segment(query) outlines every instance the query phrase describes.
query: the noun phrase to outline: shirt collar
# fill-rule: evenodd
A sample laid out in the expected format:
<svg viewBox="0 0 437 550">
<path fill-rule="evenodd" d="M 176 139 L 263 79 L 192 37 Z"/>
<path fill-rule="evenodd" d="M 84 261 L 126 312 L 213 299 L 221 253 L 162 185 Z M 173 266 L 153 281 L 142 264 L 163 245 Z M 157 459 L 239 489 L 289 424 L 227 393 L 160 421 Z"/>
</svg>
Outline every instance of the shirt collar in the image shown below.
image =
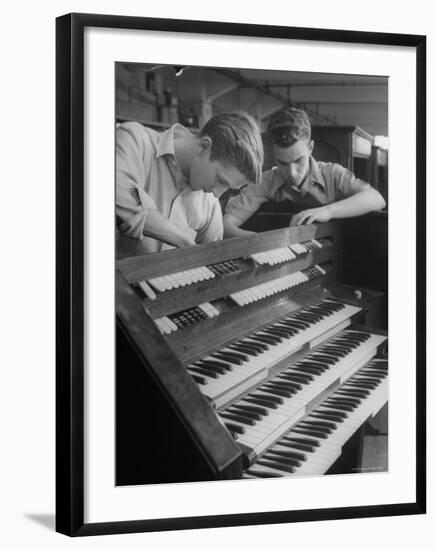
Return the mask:
<svg viewBox="0 0 437 550">
<path fill-rule="evenodd" d="M 310 159 L 310 164 L 309 177 L 311 180 L 311 182 L 320 185 L 325 191 L 326 187 L 326 184 L 324 179 L 319 168 L 319 166 L 316 160 L 311 156 Z"/>
<path fill-rule="evenodd" d="M 188 178 L 184 176 L 175 155 L 174 142 L 174 135 L 175 131 L 189 134 L 189 131 L 180 124 L 175 124 L 160 134 L 160 138 L 157 146 L 156 157 L 159 158 L 168 155 L 172 158 L 169 159 L 170 170 L 172 171 L 176 186 L 179 190 L 184 189 L 189 182 Z"/>
<path fill-rule="evenodd" d="M 279 177 L 279 178 L 281 181 L 281 185 L 301 194 L 305 194 L 309 189 L 316 184 L 320 186 L 324 190 L 326 190 L 326 184 L 324 179 L 319 168 L 317 161 L 311 156 L 309 163 L 309 170 L 307 175 L 299 187 L 295 187 L 293 186 L 289 187 L 286 181 Z M 280 174 L 277 172 L 278 176 Z"/>
<path fill-rule="evenodd" d="M 175 130 L 182 133 L 190 134 L 188 130 L 179 124 L 175 124 L 160 134 L 159 144 L 158 142 L 156 157 L 158 158 L 162 156 L 167 154 L 175 156 L 174 143 L 174 136 Z"/>
<path fill-rule="evenodd" d="M 174 133 L 175 125 L 174 125 L 160 134 L 159 144 L 158 142 L 156 157 L 158 158 L 164 155 L 168 154 L 173 156 L 175 155 L 174 148 Z"/>
</svg>

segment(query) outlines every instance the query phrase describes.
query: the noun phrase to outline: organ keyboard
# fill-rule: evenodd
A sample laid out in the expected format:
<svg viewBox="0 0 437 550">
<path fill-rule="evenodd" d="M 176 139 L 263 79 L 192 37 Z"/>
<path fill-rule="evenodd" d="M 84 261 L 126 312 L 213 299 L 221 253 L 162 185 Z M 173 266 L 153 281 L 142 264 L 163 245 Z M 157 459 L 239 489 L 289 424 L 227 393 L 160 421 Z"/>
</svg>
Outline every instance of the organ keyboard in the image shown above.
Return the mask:
<svg viewBox="0 0 437 550">
<path fill-rule="evenodd" d="M 340 256 L 338 228 L 334 223 L 290 228 L 178 250 L 124 259 L 117 262 L 117 484 L 149 483 L 324 473 L 341 451 L 341 446 L 357 427 L 386 400 L 386 362 L 377 358 L 385 347 L 386 335 L 359 325 L 362 308 L 351 302 L 336 299 L 330 290 L 337 284 Z"/>
<path fill-rule="evenodd" d="M 387 401 L 387 384 L 388 364 L 386 359 L 378 359 L 370 362 L 360 369 L 310 413 L 288 430 L 254 462 L 244 474 L 245 478 L 256 477 L 282 477 L 286 475 L 319 475 L 325 473 L 340 455 L 342 447 L 367 418 L 375 415 Z"/>
</svg>

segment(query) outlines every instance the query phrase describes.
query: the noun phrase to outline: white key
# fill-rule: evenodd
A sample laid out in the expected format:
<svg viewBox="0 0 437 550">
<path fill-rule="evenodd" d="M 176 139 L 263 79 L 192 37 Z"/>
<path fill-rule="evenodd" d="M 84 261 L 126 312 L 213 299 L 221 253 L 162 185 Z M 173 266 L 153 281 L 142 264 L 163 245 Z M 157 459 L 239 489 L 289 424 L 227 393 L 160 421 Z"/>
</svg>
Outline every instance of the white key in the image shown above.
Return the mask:
<svg viewBox="0 0 437 550">
<path fill-rule="evenodd" d="M 303 385 L 301 390 L 289 398 L 282 397 L 284 403 L 279 405 L 274 414 L 286 411 L 287 417 L 283 422 L 279 422 L 275 430 L 269 430 L 264 438 L 259 432 L 263 425 L 263 419 L 253 427 L 246 431 L 249 438 L 257 434 L 261 436 L 255 445 L 249 444 L 245 434 L 236 436 L 236 441 L 249 446 L 258 454 L 264 450 L 299 418 L 305 414 L 305 405 L 337 381 L 342 381 L 350 376 L 365 364 L 376 352 L 377 347 L 385 338 L 378 335 L 371 335 L 370 339 L 363 343 L 337 362 L 307 385 Z M 252 393 L 260 397 L 268 395 L 261 387 Z M 293 365 L 285 371 L 293 372 Z M 275 381 L 276 377 L 271 380 Z"/>
<path fill-rule="evenodd" d="M 155 319 L 155 322 L 163 334 L 169 334 L 173 331 L 172 330 L 168 324 L 166 323 L 165 318 L 157 318 L 159 319 Z"/>
<path fill-rule="evenodd" d="M 139 280 L 138 285 L 142 290 L 147 297 L 152 300 L 155 300 L 157 296 L 153 290 L 146 281 L 140 281 Z"/>
<path fill-rule="evenodd" d="M 156 277 L 158 278 L 153 278 L 148 280 L 148 283 L 152 285 L 154 288 L 160 292 L 164 292 L 167 288 L 167 285 L 163 278 L 164 277 Z"/>
</svg>

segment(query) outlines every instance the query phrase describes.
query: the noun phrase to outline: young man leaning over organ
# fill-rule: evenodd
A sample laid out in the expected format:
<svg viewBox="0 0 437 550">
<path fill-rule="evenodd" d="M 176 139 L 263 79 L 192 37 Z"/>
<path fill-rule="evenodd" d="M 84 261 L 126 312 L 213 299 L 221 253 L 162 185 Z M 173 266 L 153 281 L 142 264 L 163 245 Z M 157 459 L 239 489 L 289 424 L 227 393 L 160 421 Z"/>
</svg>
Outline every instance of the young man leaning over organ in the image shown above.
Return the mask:
<svg viewBox="0 0 437 550">
<path fill-rule="evenodd" d="M 238 188 L 249 182 L 260 183 L 263 158 L 262 140 L 255 121 L 246 113 L 222 113 L 211 118 L 197 137 L 178 124 L 161 133 L 135 122 L 129 122 L 118 125 L 116 132 L 116 216 L 119 245 L 130 255 L 160 251 L 165 244 L 174 247 L 185 247 L 204 242 L 219 240 L 223 237 L 223 219 L 218 197 L 229 188 Z"/>
<path fill-rule="evenodd" d="M 303 209 L 292 217 L 290 225 L 299 225 L 317 222 L 327 222 L 331 219 L 353 217 L 384 208 L 385 202 L 382 196 L 368 184 L 354 176 L 352 172 L 338 164 L 316 161 L 312 156 L 314 143 L 311 139 L 311 124 L 305 111 L 289 107 L 281 110 L 271 118 L 267 130 L 273 145 L 273 151 L 277 165 L 263 174 L 261 183 L 248 185 L 239 194 L 228 201 L 224 217 L 224 237 L 243 236 L 251 232 L 239 228 L 265 201 L 276 201 L 291 200 Z"/>
</svg>

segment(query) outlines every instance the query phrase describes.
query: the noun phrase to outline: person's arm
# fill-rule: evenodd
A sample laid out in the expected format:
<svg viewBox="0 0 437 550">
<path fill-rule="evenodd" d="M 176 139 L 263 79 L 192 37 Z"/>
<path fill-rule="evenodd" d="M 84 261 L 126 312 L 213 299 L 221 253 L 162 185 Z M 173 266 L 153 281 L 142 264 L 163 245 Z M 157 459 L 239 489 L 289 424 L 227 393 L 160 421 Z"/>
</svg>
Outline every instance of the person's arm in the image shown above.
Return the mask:
<svg viewBox="0 0 437 550">
<path fill-rule="evenodd" d="M 242 222 L 231 214 L 225 213 L 223 217 L 224 235 L 225 238 L 236 237 L 241 237 L 250 235 L 254 233 L 254 232 L 242 229 L 239 226 Z"/>
<path fill-rule="evenodd" d="M 335 200 L 329 204 L 319 207 L 308 209 L 293 216 L 289 225 L 297 225 L 308 224 L 316 222 L 326 222 L 332 219 L 336 219 L 360 216 L 370 212 L 380 210 L 385 207 L 385 201 L 379 192 L 372 188 L 371 185 L 359 179 L 349 170 L 337 164 L 328 164 L 326 170 L 327 177 L 335 192 Z"/>
<path fill-rule="evenodd" d="M 243 188 L 239 194 L 230 198 L 226 206 L 225 213 L 223 217 L 224 235 L 225 238 L 234 237 L 241 237 L 253 234 L 255 232 L 239 229 L 241 225 L 254 214 L 263 203 L 270 199 L 272 175 L 271 170 L 263 174 L 261 183 L 257 184 L 250 184 Z"/>
<path fill-rule="evenodd" d="M 385 206 L 385 201 L 379 192 L 369 186 L 369 187 L 351 196 L 333 203 L 319 207 L 305 210 L 293 216 L 290 223 L 291 226 L 309 224 L 316 222 L 327 222 L 333 219 L 337 219 L 360 216 L 370 212 L 383 209 Z"/>
<path fill-rule="evenodd" d="M 157 210 L 149 210 L 147 214 L 143 229 L 143 234 L 146 236 L 152 237 L 175 247 L 181 248 L 185 247 L 194 246 L 196 243 L 193 237 L 185 232 L 170 220 L 164 216 Z"/>
<path fill-rule="evenodd" d="M 147 162 L 151 161 L 149 148 L 147 146 L 148 137 L 135 130 L 135 126 L 122 126 L 116 130 L 116 211 L 119 232 L 123 236 L 141 240 L 145 236 L 152 237 L 176 247 L 194 246 L 195 242 L 193 237 L 184 231 L 159 212 L 154 201 L 142 187 L 146 177 Z"/>
<path fill-rule="evenodd" d="M 223 219 L 222 212 L 219 200 L 210 193 L 203 193 L 201 197 L 201 201 L 199 205 L 203 214 L 203 224 L 197 228 L 196 243 L 198 244 L 216 241 L 223 239 Z"/>
</svg>

